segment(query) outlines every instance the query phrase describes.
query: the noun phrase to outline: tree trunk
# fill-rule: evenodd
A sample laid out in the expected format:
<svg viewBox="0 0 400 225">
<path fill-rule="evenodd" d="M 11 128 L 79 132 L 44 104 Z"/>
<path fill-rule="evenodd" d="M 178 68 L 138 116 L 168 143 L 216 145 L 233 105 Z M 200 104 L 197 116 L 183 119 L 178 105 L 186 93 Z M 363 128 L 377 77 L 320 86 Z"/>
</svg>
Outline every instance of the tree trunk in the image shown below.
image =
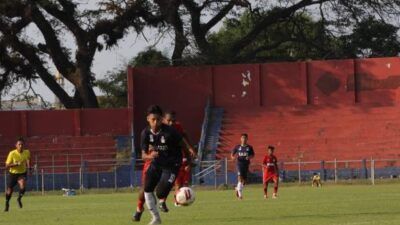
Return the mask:
<svg viewBox="0 0 400 225">
<path fill-rule="evenodd" d="M 78 82 L 74 84 L 74 85 L 76 89 L 76 94 L 78 94 L 82 104 L 81 108 L 99 108 L 97 98 L 93 89 L 91 78 L 91 74 L 90 67 L 85 64 L 81 64 L 81 68 L 77 69 L 77 70 L 79 74 L 79 78 Z"/>
</svg>

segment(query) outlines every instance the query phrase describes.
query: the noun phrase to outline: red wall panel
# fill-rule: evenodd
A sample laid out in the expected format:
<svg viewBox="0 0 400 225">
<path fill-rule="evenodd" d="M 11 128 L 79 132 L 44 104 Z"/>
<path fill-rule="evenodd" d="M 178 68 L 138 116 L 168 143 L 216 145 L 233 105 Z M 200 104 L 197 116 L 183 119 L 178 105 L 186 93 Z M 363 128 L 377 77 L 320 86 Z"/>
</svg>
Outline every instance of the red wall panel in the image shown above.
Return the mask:
<svg viewBox="0 0 400 225">
<path fill-rule="evenodd" d="M 158 104 L 165 110 L 173 110 L 177 112 L 177 117 L 182 123 L 191 138 L 197 141 L 200 136 L 201 129 L 204 113 L 204 109 L 208 97 L 212 95 L 211 67 L 174 67 L 172 68 L 137 68 L 133 69 L 133 77 L 132 82 L 135 84 L 133 88 L 134 92 L 133 96 L 134 100 L 134 122 L 135 132 L 137 138 L 142 129 L 146 126 L 145 115 L 147 107 L 153 104 Z"/>
<path fill-rule="evenodd" d="M 214 105 L 222 107 L 239 107 L 260 106 L 260 83 L 259 64 L 242 64 L 238 65 L 227 65 L 215 66 L 213 69 L 213 79 L 214 101 Z"/>
<path fill-rule="evenodd" d="M 389 105 L 396 105 L 400 100 L 400 58 L 396 57 L 391 58 L 386 58 L 364 59 L 356 60 L 356 69 L 357 91 L 358 101 L 363 104 L 382 105 L 382 106 Z"/>
<path fill-rule="evenodd" d="M 355 103 L 354 83 L 349 81 L 354 80 L 354 60 L 330 60 L 328 61 L 312 61 L 307 63 L 308 69 L 308 79 L 309 103 L 315 105 L 351 105 Z"/>
<path fill-rule="evenodd" d="M 261 71 L 261 94 L 262 106 L 292 105 L 307 105 L 307 76 L 306 63 L 302 62 L 297 62 L 295 63 L 276 63 L 262 64 Z"/>
<path fill-rule="evenodd" d="M 34 111 L 6 111 L 0 112 L 0 138 L 14 139 L 15 137 L 22 136 L 32 137 L 36 136 L 41 137 L 58 135 L 61 136 L 99 135 L 130 135 L 130 116 L 131 111 L 127 108 L 123 109 L 94 109 L 72 110 L 56 110 Z M 26 115 L 26 121 L 23 116 L 23 115 Z"/>
<path fill-rule="evenodd" d="M 27 136 L 36 136 L 57 135 L 74 135 L 73 111 L 69 110 L 62 110 L 56 111 L 27 111 Z"/>
<path fill-rule="evenodd" d="M 4 111 L 0 112 L 0 138 L 5 137 L 15 138 L 16 137 L 20 135 L 21 135 L 21 131 L 20 124 L 21 124 L 20 119 L 20 112 L 10 111 Z"/>
<path fill-rule="evenodd" d="M 129 110 L 127 109 L 86 109 L 81 111 L 80 117 L 81 125 L 81 129 L 82 135 L 130 135 Z"/>
</svg>

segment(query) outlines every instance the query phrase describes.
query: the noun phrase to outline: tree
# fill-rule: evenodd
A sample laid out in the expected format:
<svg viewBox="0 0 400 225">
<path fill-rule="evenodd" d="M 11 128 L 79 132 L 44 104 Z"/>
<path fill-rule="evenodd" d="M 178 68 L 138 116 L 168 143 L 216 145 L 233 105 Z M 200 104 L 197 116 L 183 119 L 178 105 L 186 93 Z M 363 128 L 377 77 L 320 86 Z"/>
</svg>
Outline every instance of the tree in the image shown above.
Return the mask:
<svg viewBox="0 0 400 225">
<path fill-rule="evenodd" d="M 400 44 L 397 33 L 398 28 L 392 25 L 371 17 L 362 20 L 355 25 L 350 34 L 341 34 L 334 36 L 328 34 L 324 34 L 325 30 L 322 21 L 313 21 L 312 17 L 306 13 L 299 13 L 289 20 L 278 23 L 261 32 L 259 36 L 249 45 L 245 48 L 239 50 L 236 58 L 228 58 L 226 48 L 230 47 L 231 43 L 238 39 L 254 26 L 260 17 L 250 12 L 245 12 L 240 18 L 236 18 L 225 20 L 222 28 L 216 32 L 212 33 L 208 36 L 208 40 L 216 53 L 212 61 L 216 63 L 239 63 L 277 61 L 287 61 L 311 59 L 347 58 L 368 57 L 398 56 L 400 50 Z"/>
<path fill-rule="evenodd" d="M 79 1 L 67 0 L 17 0 L 13 1 L 1 1 L 0 6 L 0 49 L 1 85 L 4 86 L 13 79 L 33 79 L 40 77 L 47 86 L 58 98 L 66 108 L 98 107 L 97 99 L 93 89 L 93 83 L 96 77 L 91 71 L 92 63 L 96 52 L 114 46 L 126 34 L 128 29 L 132 27 L 137 31 L 141 31 L 145 25 L 157 25 L 160 20 L 158 16 L 152 13 L 152 5 L 149 1 L 141 0 L 104 0 L 99 3 L 99 8 L 94 10 L 85 8 L 79 4 Z M 70 96 L 55 80 L 49 68 L 52 64 L 75 88 L 75 96 Z M 41 33 L 41 40 L 37 44 L 27 35 L 26 30 L 35 27 Z M 63 40 L 66 35 L 70 35 L 74 38 L 75 44 L 71 49 L 64 45 Z"/>
<path fill-rule="evenodd" d="M 225 1 L 209 0 L 198 1 L 194 0 L 183 0 L 163 1 L 155 1 L 163 15 L 166 24 L 174 28 L 175 33 L 175 37 L 183 37 L 190 42 L 188 44 L 184 42 L 175 40 L 175 50 L 178 48 L 183 55 L 173 57 L 173 64 L 177 65 L 180 59 L 184 58 L 185 52 L 182 48 L 189 50 L 200 56 L 204 63 L 212 63 L 217 56 L 220 58 L 227 58 L 233 61 L 241 61 L 243 50 L 252 46 L 260 36 L 268 30 L 285 23 L 289 23 L 295 19 L 300 14 L 307 12 L 313 14 L 313 18 L 319 23 L 318 43 L 313 47 L 326 51 L 327 57 L 331 58 L 341 56 L 332 54 L 339 51 L 331 52 L 331 49 L 325 49 L 325 41 L 336 41 L 339 34 L 348 34 L 356 24 L 365 19 L 372 16 L 380 19 L 383 23 L 388 24 L 400 15 L 400 1 L 396 0 L 373 1 L 369 0 L 362 1 L 358 0 L 296 0 L 268 1 L 256 0 L 252 1 L 240 0 L 229 0 Z M 212 38 L 209 37 L 213 28 L 220 22 L 227 18 L 237 19 L 242 15 L 244 10 L 248 10 L 252 16 L 256 16 L 258 20 L 253 20 L 253 25 L 242 31 L 241 35 L 227 43 L 224 48 L 223 56 L 220 55 L 222 49 L 213 47 Z M 284 45 L 283 43 L 275 43 L 268 48 L 278 48 Z M 340 42 L 335 44 L 340 47 Z M 174 18 L 178 14 L 180 18 Z M 309 47 L 313 44 L 309 42 Z M 184 43 L 186 47 L 182 47 Z"/>
<path fill-rule="evenodd" d="M 345 52 L 345 54 L 351 57 L 379 57 L 398 56 L 400 52 L 400 45 L 399 38 L 397 34 L 399 28 L 390 24 L 388 24 L 381 20 L 378 20 L 372 17 L 369 17 L 356 24 L 351 34 L 349 35 L 345 35 L 341 38 L 344 43 L 342 48 Z"/>
<path fill-rule="evenodd" d="M 127 107 L 127 80 L 126 69 L 128 65 L 124 65 L 121 69 L 117 69 L 116 71 L 109 71 L 106 75 L 104 79 L 97 80 L 95 84 L 105 95 L 99 97 L 99 101 L 100 107 L 105 108 L 112 108 Z M 170 60 L 159 51 L 152 48 L 146 50 L 138 53 L 138 55 L 132 59 L 129 63 L 130 66 L 139 67 L 147 67 L 145 66 L 157 67 L 170 66 Z"/>
<path fill-rule="evenodd" d="M 243 49 L 238 50 L 237 58 L 229 58 L 229 49 L 232 44 L 239 39 L 252 28 L 263 15 L 258 15 L 249 11 L 247 11 L 238 18 L 226 19 L 221 29 L 209 35 L 207 40 L 210 44 L 216 53 L 212 61 L 216 63 L 239 63 L 275 61 L 288 61 L 317 58 L 324 58 L 328 53 L 333 42 L 328 36 L 321 35 L 322 25 L 320 21 L 315 21 L 306 13 L 298 13 L 289 20 L 285 20 L 275 24 L 262 31 L 252 43 Z"/>
<path fill-rule="evenodd" d="M 170 59 L 161 52 L 153 48 L 149 48 L 144 51 L 138 53 L 138 55 L 131 60 L 129 64 L 130 65 L 136 67 L 145 67 L 149 66 L 156 67 L 161 67 L 170 66 Z"/>
</svg>

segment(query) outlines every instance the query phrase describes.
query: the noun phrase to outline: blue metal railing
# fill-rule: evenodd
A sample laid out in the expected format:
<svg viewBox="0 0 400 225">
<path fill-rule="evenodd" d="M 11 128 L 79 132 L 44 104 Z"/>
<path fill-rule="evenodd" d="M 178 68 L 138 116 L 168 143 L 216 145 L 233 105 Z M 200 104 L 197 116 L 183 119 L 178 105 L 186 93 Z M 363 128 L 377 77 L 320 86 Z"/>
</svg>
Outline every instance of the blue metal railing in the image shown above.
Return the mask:
<svg viewBox="0 0 400 225">
<path fill-rule="evenodd" d="M 207 101 L 205 109 L 204 119 L 203 120 L 201 134 L 200 139 L 198 145 L 198 156 L 197 154 L 198 162 L 199 162 L 197 166 L 194 171 L 196 173 L 198 173 L 201 167 L 201 162 L 203 159 L 203 153 L 205 146 L 206 142 L 207 132 L 208 127 L 211 108 L 210 98 L 208 98 Z"/>
</svg>

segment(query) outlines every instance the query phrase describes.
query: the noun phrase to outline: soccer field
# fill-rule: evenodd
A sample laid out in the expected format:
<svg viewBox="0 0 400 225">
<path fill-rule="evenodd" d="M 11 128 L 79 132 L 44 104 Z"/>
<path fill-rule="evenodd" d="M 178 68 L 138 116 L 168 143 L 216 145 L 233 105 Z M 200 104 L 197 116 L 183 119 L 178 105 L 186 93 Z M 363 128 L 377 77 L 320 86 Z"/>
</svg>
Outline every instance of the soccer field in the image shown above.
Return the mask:
<svg viewBox="0 0 400 225">
<path fill-rule="evenodd" d="M 254 224 L 287 225 L 368 225 L 373 224 L 380 225 L 387 224 L 396 225 L 400 224 L 400 184 L 383 184 L 374 186 L 364 185 L 329 185 L 320 189 L 303 186 L 282 187 L 279 191 L 279 199 L 272 199 L 264 200 L 261 186 L 249 186 L 245 188 L 243 200 L 236 200 L 233 190 L 216 191 L 212 190 L 196 190 L 197 198 L 195 203 L 189 207 L 174 207 L 171 200 L 167 201 L 171 212 L 161 214 L 164 224 L 184 225 L 189 224 L 209 225 L 220 224 Z M 131 215 L 135 208 L 137 193 L 115 193 L 113 194 L 90 194 L 71 197 L 55 196 L 27 196 L 24 200 L 24 209 L 18 209 L 15 196 L 11 202 L 11 208 L 9 213 L 0 213 L 0 224 L 11 225 L 104 225 L 147 224 L 151 218 L 146 210 L 140 223 L 131 221 Z"/>
</svg>

